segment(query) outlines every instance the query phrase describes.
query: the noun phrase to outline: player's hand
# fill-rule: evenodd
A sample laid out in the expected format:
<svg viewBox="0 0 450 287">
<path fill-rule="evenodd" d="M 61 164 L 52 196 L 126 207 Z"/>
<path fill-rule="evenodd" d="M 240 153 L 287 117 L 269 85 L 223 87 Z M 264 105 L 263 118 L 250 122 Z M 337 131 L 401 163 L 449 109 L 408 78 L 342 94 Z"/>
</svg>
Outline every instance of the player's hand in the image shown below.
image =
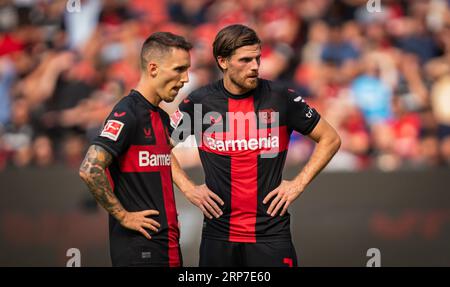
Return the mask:
<svg viewBox="0 0 450 287">
<path fill-rule="evenodd" d="M 145 229 L 145 227 L 155 232 L 157 232 L 161 225 L 156 221 L 152 219 L 147 217 L 151 215 L 159 215 L 159 212 L 155 210 L 143 210 L 145 211 L 133 212 L 126 212 L 124 216 L 121 218 L 120 223 L 122 226 L 128 229 L 138 231 L 148 239 L 149 239 L 150 241 L 151 237 Z"/>
<path fill-rule="evenodd" d="M 293 181 L 287 181 L 283 180 L 281 184 L 275 189 L 268 194 L 263 200 L 263 204 L 267 204 L 271 199 L 273 199 L 267 211 L 271 216 L 276 216 L 281 209 L 280 217 L 286 213 L 289 206 L 304 190 L 300 189 L 297 183 Z"/>
<path fill-rule="evenodd" d="M 220 197 L 213 192 L 204 184 L 196 186 L 191 190 L 184 192 L 189 201 L 199 208 L 200 208 L 204 215 L 210 219 L 214 217 L 219 218 L 223 213 L 218 204 L 223 205 L 224 203 Z"/>
</svg>

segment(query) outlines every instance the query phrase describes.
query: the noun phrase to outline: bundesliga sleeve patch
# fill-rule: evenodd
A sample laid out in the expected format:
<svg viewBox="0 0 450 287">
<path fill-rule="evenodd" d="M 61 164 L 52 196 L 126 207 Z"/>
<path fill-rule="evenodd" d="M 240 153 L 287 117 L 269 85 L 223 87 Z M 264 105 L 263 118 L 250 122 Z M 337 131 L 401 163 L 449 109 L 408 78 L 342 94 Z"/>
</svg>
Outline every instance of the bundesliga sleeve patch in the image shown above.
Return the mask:
<svg viewBox="0 0 450 287">
<path fill-rule="evenodd" d="M 125 124 L 121 122 L 116 120 L 108 120 L 108 121 L 105 125 L 100 135 L 100 136 L 108 138 L 114 141 L 116 141 L 124 125 Z"/>
<path fill-rule="evenodd" d="M 177 128 L 183 117 L 183 113 L 178 109 L 170 116 L 170 124 L 173 128 Z"/>
</svg>

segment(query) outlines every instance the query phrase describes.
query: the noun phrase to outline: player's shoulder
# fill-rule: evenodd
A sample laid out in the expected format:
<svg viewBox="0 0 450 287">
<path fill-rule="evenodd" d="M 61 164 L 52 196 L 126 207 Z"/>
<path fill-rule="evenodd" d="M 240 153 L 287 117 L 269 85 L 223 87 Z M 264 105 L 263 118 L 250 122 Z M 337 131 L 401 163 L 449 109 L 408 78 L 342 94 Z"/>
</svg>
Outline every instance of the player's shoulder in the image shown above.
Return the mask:
<svg viewBox="0 0 450 287">
<path fill-rule="evenodd" d="M 278 81 L 274 81 L 266 80 L 261 79 L 261 88 L 265 91 L 270 91 L 271 96 L 279 96 L 288 99 L 293 98 L 291 97 L 296 98 L 300 96 L 306 96 L 308 95 L 307 91 L 304 90 L 296 86 L 295 84 Z"/>
<path fill-rule="evenodd" d="M 220 81 L 216 81 L 207 85 L 202 86 L 193 91 L 189 94 L 188 99 L 194 103 L 201 103 L 207 99 L 211 99 L 210 95 L 219 93 L 220 91 Z"/>
<path fill-rule="evenodd" d="M 259 80 L 258 89 L 258 93 L 266 97 L 272 97 L 270 98 L 277 97 L 286 97 L 286 93 L 288 92 L 288 87 L 285 85 L 281 83 L 265 79 L 260 78 Z"/>
<path fill-rule="evenodd" d="M 136 111 L 137 107 L 136 98 L 132 96 L 132 94 L 131 93 L 119 100 L 113 108 L 111 114 L 112 117 L 125 118 L 129 120 L 134 120 L 136 117 Z"/>
<path fill-rule="evenodd" d="M 261 89 L 264 91 L 268 90 L 269 91 L 273 93 L 279 94 L 283 94 L 287 92 L 288 92 L 289 87 L 284 83 L 276 81 L 274 81 L 263 79 L 259 79 L 259 84 Z"/>
<path fill-rule="evenodd" d="M 130 96 L 132 95 L 130 92 L 129 94 L 122 97 L 116 104 L 114 108 L 119 107 L 126 108 L 130 108 L 134 107 L 135 103 L 134 99 Z"/>
</svg>

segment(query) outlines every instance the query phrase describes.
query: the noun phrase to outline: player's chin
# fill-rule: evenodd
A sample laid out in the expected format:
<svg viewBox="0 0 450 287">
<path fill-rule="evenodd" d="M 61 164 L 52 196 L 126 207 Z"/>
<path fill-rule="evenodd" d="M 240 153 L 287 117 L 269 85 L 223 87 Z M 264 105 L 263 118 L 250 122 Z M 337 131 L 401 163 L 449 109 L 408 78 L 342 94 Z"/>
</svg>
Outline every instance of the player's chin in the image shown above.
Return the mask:
<svg viewBox="0 0 450 287">
<path fill-rule="evenodd" d="M 251 89 L 257 88 L 256 87 L 258 83 L 258 78 L 256 77 L 249 77 L 245 82 L 245 84 L 246 88 Z"/>
<path fill-rule="evenodd" d="M 169 96 L 164 99 L 165 102 L 169 103 L 173 102 L 176 96 L 177 95 L 173 96 Z"/>
<path fill-rule="evenodd" d="M 178 94 L 178 90 L 174 89 L 172 89 L 169 93 L 164 100 L 166 102 L 173 102 L 176 97 Z"/>
</svg>

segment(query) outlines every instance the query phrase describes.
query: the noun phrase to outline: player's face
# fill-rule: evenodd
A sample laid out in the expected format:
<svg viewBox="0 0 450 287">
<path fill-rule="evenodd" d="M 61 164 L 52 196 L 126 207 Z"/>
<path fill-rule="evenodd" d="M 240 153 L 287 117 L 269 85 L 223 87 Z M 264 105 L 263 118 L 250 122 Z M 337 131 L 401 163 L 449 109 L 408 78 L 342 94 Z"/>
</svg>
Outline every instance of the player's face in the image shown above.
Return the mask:
<svg viewBox="0 0 450 287">
<path fill-rule="evenodd" d="M 163 101 L 168 102 L 172 102 L 175 98 L 183 85 L 189 81 L 188 73 L 188 69 L 190 66 L 190 55 L 188 51 L 182 49 L 172 48 L 170 53 L 166 54 L 162 60 L 159 66 L 159 70 L 157 78 L 158 84 L 156 92 Z"/>
<path fill-rule="evenodd" d="M 258 73 L 260 65 L 261 50 L 259 44 L 244 46 L 237 49 L 233 55 L 226 59 L 219 60 L 219 62 L 224 71 L 224 79 L 228 77 L 228 82 L 235 86 L 236 90 L 242 93 L 244 93 L 257 87 L 258 79 Z"/>
</svg>

